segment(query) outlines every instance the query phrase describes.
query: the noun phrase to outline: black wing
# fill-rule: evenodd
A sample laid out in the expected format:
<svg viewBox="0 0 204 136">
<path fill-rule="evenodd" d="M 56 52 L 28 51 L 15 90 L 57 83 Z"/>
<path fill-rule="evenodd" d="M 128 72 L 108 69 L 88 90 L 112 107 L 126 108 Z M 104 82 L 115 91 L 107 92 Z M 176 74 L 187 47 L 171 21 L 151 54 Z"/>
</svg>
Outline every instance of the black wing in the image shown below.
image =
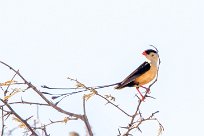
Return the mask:
<svg viewBox="0 0 204 136">
<path fill-rule="evenodd" d="M 143 74 L 150 69 L 150 64 L 147 62 L 145 62 L 142 64 L 135 70 L 127 77 L 120 83 L 118 84 L 119 85 L 114 88 L 119 89 L 129 86 L 127 87 L 130 87 L 135 85 L 135 82 L 134 82 L 137 77 Z"/>
</svg>

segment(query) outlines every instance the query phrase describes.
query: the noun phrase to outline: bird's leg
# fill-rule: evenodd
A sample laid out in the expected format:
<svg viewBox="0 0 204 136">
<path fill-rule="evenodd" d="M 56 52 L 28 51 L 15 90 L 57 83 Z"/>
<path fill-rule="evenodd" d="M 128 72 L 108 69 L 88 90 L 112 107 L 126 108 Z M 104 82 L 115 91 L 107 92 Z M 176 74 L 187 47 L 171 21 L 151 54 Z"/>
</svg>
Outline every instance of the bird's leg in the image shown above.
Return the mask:
<svg viewBox="0 0 204 136">
<path fill-rule="evenodd" d="M 137 88 L 136 86 L 136 88 L 138 92 L 142 98 L 141 101 L 144 101 L 144 97 L 140 91 L 138 86 Z"/>
<path fill-rule="evenodd" d="M 146 93 L 149 94 L 150 94 L 150 88 L 145 87 L 143 86 L 139 86 L 141 87 L 145 89 L 146 89 Z"/>
</svg>

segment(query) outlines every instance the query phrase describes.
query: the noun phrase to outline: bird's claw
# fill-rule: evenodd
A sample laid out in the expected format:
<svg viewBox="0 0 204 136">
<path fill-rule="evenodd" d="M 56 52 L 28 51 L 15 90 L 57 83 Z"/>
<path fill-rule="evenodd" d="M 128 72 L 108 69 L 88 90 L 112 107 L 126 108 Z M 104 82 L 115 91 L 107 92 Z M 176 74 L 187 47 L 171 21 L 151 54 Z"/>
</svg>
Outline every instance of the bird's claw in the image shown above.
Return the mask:
<svg viewBox="0 0 204 136">
<path fill-rule="evenodd" d="M 150 88 L 145 89 L 147 90 L 147 94 L 150 94 L 151 93 Z"/>
</svg>

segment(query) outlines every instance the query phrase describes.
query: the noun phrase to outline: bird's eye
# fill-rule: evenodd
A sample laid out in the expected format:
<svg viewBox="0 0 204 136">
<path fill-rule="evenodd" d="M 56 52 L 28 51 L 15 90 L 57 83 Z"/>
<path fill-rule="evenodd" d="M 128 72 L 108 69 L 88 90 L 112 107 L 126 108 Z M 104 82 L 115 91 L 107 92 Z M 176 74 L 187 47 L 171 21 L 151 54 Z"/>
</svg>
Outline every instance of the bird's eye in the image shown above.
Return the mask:
<svg viewBox="0 0 204 136">
<path fill-rule="evenodd" d="M 150 55 L 153 57 L 154 55 L 155 54 Z"/>
</svg>

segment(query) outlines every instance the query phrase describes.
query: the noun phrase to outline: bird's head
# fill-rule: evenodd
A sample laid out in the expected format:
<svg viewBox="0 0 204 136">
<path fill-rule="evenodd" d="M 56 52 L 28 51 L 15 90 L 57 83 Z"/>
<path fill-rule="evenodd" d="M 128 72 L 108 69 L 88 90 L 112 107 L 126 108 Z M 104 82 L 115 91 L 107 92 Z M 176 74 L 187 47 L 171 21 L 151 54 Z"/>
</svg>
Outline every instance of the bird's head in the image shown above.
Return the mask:
<svg viewBox="0 0 204 136">
<path fill-rule="evenodd" d="M 148 49 L 146 50 L 142 53 L 150 62 L 157 63 L 159 58 L 158 53 L 158 52 L 152 49 Z"/>
</svg>

